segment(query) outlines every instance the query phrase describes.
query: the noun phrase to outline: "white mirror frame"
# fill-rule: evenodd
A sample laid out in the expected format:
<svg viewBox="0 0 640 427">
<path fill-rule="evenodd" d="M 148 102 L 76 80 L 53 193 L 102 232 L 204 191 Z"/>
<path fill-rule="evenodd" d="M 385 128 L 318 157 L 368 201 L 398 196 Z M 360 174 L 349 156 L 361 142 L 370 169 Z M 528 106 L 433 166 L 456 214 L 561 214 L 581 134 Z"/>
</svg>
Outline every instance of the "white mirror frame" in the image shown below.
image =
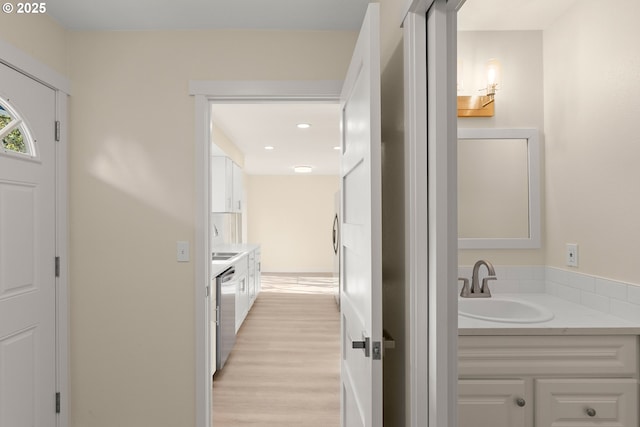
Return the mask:
<svg viewBox="0 0 640 427">
<path fill-rule="evenodd" d="M 540 155 L 538 133 L 538 129 L 488 128 L 458 128 L 458 140 L 463 139 L 527 139 L 528 160 L 529 220 L 529 238 L 458 238 L 458 249 L 533 249 L 541 247 L 541 231 L 540 218 L 541 214 L 540 197 Z"/>
</svg>

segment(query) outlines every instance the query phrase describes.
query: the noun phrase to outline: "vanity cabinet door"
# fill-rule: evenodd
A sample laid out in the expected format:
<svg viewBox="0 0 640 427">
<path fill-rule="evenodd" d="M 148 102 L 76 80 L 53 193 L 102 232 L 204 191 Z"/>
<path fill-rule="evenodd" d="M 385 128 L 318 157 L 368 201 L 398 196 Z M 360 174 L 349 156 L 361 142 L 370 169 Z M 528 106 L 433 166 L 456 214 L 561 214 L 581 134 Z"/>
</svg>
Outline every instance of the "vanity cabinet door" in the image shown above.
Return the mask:
<svg viewBox="0 0 640 427">
<path fill-rule="evenodd" d="M 460 379 L 458 383 L 458 427 L 525 427 L 526 406 L 531 404 L 526 394 L 525 381 L 520 379 L 489 380 L 479 379 L 468 380 Z"/>
<path fill-rule="evenodd" d="M 536 427 L 563 427 L 567 426 L 584 427 L 596 426 L 601 427 L 638 427 L 638 381 L 634 379 L 539 379 L 535 381 L 536 397 L 535 413 Z"/>
</svg>

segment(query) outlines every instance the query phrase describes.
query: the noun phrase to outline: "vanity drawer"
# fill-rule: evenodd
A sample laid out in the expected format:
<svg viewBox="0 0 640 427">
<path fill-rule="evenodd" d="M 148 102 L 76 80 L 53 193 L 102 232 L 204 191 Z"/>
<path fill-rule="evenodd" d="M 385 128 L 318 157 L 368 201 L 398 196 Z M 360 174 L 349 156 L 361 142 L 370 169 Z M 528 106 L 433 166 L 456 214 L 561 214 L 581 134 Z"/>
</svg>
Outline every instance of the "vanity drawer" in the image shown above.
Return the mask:
<svg viewBox="0 0 640 427">
<path fill-rule="evenodd" d="M 535 381 L 535 421 L 536 427 L 571 426 L 587 427 L 591 426 L 610 427 L 633 427 L 638 426 L 638 382 L 634 379 L 540 379 Z"/>
<path fill-rule="evenodd" d="M 621 377 L 638 377 L 637 336 L 625 335 L 616 336 L 459 336 L 458 347 L 458 377 L 514 376 L 533 376 L 552 375 L 594 377 L 600 376 Z"/>
</svg>

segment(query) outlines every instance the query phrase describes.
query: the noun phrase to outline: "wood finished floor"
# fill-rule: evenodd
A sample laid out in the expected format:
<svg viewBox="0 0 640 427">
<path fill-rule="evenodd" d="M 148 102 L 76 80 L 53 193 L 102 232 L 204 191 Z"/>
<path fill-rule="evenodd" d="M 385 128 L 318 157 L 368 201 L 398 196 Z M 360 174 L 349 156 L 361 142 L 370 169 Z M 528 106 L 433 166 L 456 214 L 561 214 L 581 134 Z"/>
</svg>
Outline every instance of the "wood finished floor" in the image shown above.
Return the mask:
<svg viewBox="0 0 640 427">
<path fill-rule="evenodd" d="M 336 288 L 333 278 L 321 276 L 266 275 L 262 275 L 262 290 L 238 333 L 236 344 L 223 369 L 214 375 L 212 415 L 214 427 L 256 426 L 265 427 L 338 427 L 340 408 L 340 322 L 338 308 L 334 298 Z"/>
</svg>

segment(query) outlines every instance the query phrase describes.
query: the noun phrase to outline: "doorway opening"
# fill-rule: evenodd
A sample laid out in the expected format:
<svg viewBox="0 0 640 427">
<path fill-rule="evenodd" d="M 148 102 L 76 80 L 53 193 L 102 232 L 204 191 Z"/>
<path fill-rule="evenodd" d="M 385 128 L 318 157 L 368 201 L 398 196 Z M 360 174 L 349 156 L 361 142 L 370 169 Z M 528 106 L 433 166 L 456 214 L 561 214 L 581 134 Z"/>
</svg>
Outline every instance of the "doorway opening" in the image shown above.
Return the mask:
<svg viewBox="0 0 640 427">
<path fill-rule="evenodd" d="M 238 312 L 239 323 L 236 343 L 223 369 L 215 372 L 212 393 L 213 425 L 230 425 L 241 421 L 271 420 L 274 424 L 297 423 L 304 426 L 303 419 L 322 421 L 324 426 L 339 425 L 340 403 L 339 355 L 340 343 L 339 313 L 335 298 L 338 292 L 338 271 L 332 238 L 334 217 L 338 212 L 335 202 L 339 187 L 340 106 L 336 103 L 300 103 L 296 102 L 226 103 L 211 102 L 212 202 L 210 242 L 212 252 L 259 247 L 261 255 L 261 292 L 257 299 L 250 301 L 248 314 Z M 230 191 L 215 180 L 232 180 Z M 238 222 L 238 232 L 231 232 L 225 224 Z M 295 166 L 308 166 L 311 172 L 296 173 Z M 233 173 L 224 173 L 231 162 Z M 242 410 L 249 404 L 253 411 Z M 233 200 L 228 203 L 227 192 Z"/>
<path fill-rule="evenodd" d="M 195 248 L 196 280 L 195 282 L 196 322 L 196 414 L 198 427 L 211 427 L 211 409 L 212 377 L 208 375 L 210 360 L 207 325 L 209 324 L 209 310 L 210 300 L 207 295 L 207 288 L 211 281 L 211 240 L 210 231 L 211 199 L 211 162 L 212 148 L 211 107 L 212 103 L 263 103 L 267 102 L 328 103 L 339 103 L 342 81 L 301 81 L 289 82 L 285 81 L 263 82 L 207 82 L 195 81 L 190 83 L 190 93 L 195 96 L 196 112 L 196 176 L 197 206 Z"/>
</svg>

